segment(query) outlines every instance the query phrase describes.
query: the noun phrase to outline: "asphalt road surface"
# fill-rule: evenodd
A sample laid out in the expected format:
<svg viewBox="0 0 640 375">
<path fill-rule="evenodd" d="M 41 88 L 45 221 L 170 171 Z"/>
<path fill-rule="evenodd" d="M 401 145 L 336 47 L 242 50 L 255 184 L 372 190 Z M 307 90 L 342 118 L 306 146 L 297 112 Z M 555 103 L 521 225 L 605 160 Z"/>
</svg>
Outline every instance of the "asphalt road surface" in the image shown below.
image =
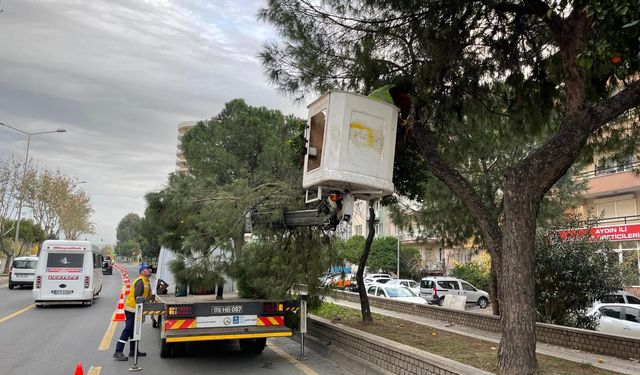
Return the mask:
<svg viewBox="0 0 640 375">
<path fill-rule="evenodd" d="M 92 306 L 64 306 L 34 307 L 31 290 L 27 288 L 8 289 L 5 285 L 0 288 L 0 374 L 50 374 L 73 375 L 77 363 L 82 362 L 85 375 L 130 374 L 128 370 L 133 364 L 133 358 L 126 362 L 115 361 L 112 357 L 116 341 L 125 323 L 111 323 L 122 285 L 119 272 L 114 269 L 114 275 L 104 275 L 103 290 Z M 322 374 L 346 374 L 348 373 L 310 350 L 305 350 L 308 359 L 299 361 L 300 348 L 298 344 L 287 338 L 268 339 L 267 348 L 260 356 L 251 356 L 240 352 L 237 342 L 215 342 L 190 344 L 184 357 L 163 359 L 159 357 L 159 331 L 151 327 L 151 322 L 148 318 L 143 327 L 140 349 L 148 353 L 147 357 L 139 358 L 138 366 L 144 369 L 139 374 L 237 374 L 250 375 L 303 374 L 307 375 Z M 137 275 L 137 270 L 131 265 L 127 270 L 133 280 Z"/>
</svg>

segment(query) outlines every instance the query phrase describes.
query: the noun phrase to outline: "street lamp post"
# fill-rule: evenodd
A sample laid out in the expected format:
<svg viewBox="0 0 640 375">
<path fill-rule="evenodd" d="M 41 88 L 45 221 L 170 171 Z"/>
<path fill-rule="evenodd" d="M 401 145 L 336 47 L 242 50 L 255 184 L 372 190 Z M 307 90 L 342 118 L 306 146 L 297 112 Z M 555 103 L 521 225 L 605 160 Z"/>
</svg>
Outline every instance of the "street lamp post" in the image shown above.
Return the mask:
<svg viewBox="0 0 640 375">
<path fill-rule="evenodd" d="M 54 131 L 35 132 L 33 133 L 26 132 L 11 126 L 4 123 L 0 122 L 0 126 L 1 125 L 26 135 L 28 136 L 28 138 L 25 161 L 23 168 L 23 173 L 20 185 L 20 196 L 18 204 L 18 208 L 15 234 L 14 241 L 17 246 L 19 236 L 22 206 L 23 202 L 24 186 L 28 161 L 31 136 L 44 134 L 55 133 L 62 133 L 67 131 L 64 129 L 58 129 Z"/>
<path fill-rule="evenodd" d="M 397 241 L 397 276 L 399 280 L 400 278 L 400 232 L 398 229 L 398 227 L 396 227 Z"/>
</svg>

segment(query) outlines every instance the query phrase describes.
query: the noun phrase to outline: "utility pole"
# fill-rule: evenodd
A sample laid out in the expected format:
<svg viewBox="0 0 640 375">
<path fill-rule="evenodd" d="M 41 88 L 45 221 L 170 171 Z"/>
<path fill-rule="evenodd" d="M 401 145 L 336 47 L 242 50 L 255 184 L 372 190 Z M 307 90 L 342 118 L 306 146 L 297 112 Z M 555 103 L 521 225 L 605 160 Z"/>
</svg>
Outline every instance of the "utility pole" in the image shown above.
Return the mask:
<svg viewBox="0 0 640 375">
<path fill-rule="evenodd" d="M 0 125 L 1 125 L 26 135 L 28 136 L 28 140 L 27 144 L 25 160 L 23 167 L 23 171 L 20 186 L 20 192 L 19 196 L 17 217 L 15 234 L 14 241 L 17 247 L 19 237 L 21 214 L 24 192 L 24 186 L 29 156 L 30 142 L 31 136 L 44 134 L 55 133 L 62 133 L 67 131 L 64 129 L 58 129 L 54 131 L 35 132 L 33 133 L 26 132 L 6 124 L 0 121 Z"/>
</svg>

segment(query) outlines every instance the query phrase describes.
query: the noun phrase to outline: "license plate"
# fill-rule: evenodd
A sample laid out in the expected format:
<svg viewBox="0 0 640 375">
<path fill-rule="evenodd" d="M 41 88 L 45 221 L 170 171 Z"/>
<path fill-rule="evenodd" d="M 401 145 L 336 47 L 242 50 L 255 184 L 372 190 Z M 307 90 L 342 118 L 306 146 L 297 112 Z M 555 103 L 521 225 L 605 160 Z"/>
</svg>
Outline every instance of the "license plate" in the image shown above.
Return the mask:
<svg viewBox="0 0 640 375">
<path fill-rule="evenodd" d="M 52 290 L 52 294 L 57 295 L 68 295 L 73 294 L 73 290 Z"/>
<path fill-rule="evenodd" d="M 231 316 L 222 315 L 218 316 L 196 317 L 196 328 L 210 328 L 232 326 L 256 326 L 257 322 L 257 315 L 239 315 Z"/>
<path fill-rule="evenodd" d="M 28 274 L 16 274 L 15 273 L 16 277 L 22 278 L 25 278 L 29 276 Z"/>
<path fill-rule="evenodd" d="M 211 311 L 212 314 L 241 314 L 243 311 L 243 305 L 227 305 L 225 306 L 212 306 Z"/>
</svg>

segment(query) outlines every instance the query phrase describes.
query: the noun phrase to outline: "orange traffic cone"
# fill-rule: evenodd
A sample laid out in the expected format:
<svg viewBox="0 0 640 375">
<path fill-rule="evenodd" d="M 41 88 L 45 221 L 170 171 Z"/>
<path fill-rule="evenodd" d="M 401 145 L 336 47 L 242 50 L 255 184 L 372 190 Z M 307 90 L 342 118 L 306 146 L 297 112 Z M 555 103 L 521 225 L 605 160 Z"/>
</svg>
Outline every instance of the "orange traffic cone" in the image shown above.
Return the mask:
<svg viewBox="0 0 640 375">
<path fill-rule="evenodd" d="M 84 375 L 83 367 L 81 362 L 78 362 L 75 369 L 74 374 L 75 375 Z"/>
<path fill-rule="evenodd" d="M 118 302 L 116 311 L 114 315 L 113 320 L 115 322 L 126 321 L 126 318 L 124 312 L 124 301 L 122 293 Z"/>
</svg>

